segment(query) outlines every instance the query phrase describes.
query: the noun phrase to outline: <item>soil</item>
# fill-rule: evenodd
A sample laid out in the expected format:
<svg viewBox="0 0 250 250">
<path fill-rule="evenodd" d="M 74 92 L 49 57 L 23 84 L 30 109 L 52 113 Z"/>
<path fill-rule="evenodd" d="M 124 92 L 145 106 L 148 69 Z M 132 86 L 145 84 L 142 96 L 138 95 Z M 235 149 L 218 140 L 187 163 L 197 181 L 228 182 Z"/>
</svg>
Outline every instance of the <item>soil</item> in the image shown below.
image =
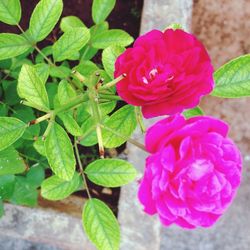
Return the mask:
<svg viewBox="0 0 250 250">
<path fill-rule="evenodd" d="M 117 0 L 115 8 L 107 20 L 109 23 L 110 28 L 122 29 L 126 31 L 135 38 L 138 37 L 140 28 L 140 21 L 143 3 L 143 0 Z M 78 16 L 89 28 L 93 23 L 91 16 L 91 10 L 92 0 L 64 0 L 64 8 L 62 17 L 72 15 Z M 90 182 L 88 183 L 92 197 L 98 198 L 104 201 L 113 211 L 117 216 L 118 210 L 118 204 L 120 192 L 120 188 L 105 188 L 96 185 Z M 39 197 L 39 205 L 43 207 L 47 207 L 62 211 L 71 213 L 71 214 L 80 216 L 77 211 L 81 212 L 79 208 L 79 197 L 87 198 L 87 195 L 85 191 L 75 193 L 76 197 L 74 203 L 70 197 L 70 202 L 59 201 L 58 204 L 46 201 Z M 36 0 L 21 0 L 22 10 L 22 18 L 20 24 L 24 30 L 28 29 L 30 16 L 37 3 L 40 1 Z M 93 160 L 98 158 L 98 151 L 96 147 L 86 148 L 81 146 L 80 151 L 85 156 L 85 165 L 86 165 Z M 45 40 L 37 45 L 40 49 L 50 44 L 60 36 L 59 21 L 57 25 L 49 36 Z M 20 33 L 17 27 L 4 24 L 0 22 L 0 32 Z M 115 156 L 123 151 L 127 146 L 123 145 L 119 148 L 111 151 L 105 152 L 107 156 Z M 52 175 L 49 171 L 48 175 Z"/>
<path fill-rule="evenodd" d="M 109 22 L 110 28 L 122 29 L 126 31 L 135 38 L 138 36 L 140 27 L 140 21 L 142 8 L 143 4 L 143 0 L 117 0 L 116 5 L 114 9 L 110 15 L 107 20 Z M 89 28 L 93 23 L 91 16 L 91 10 L 92 0 L 63 0 L 64 6 L 62 17 L 72 15 L 78 16 Z M 21 0 L 22 10 L 22 18 L 20 23 L 21 27 L 25 30 L 29 27 L 29 20 L 32 12 L 39 0 Z M 17 27 L 4 24 L 5 23 L 0 23 L 0 32 L 7 32 L 20 33 Z M 46 41 L 49 42 L 54 40 L 58 37 L 59 31 L 59 26 L 58 24 L 51 34 L 47 37 Z M 41 48 L 45 44 L 43 41 L 40 45 Z"/>
</svg>

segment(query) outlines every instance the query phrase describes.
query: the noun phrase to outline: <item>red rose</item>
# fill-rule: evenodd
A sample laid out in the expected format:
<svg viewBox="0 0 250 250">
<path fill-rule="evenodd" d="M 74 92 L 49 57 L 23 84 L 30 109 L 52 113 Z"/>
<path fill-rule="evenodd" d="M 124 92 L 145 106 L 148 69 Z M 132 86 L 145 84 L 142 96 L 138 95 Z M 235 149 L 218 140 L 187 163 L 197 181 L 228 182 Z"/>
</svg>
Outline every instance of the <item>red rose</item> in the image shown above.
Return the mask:
<svg viewBox="0 0 250 250">
<path fill-rule="evenodd" d="M 209 57 L 203 45 L 192 35 L 181 30 L 175 30 L 169 29 L 164 32 L 156 30 L 147 33 L 136 40 L 133 47 L 128 49 L 122 54 L 118 58 L 115 64 L 115 78 L 126 72 L 127 76 L 117 84 L 117 91 L 120 97 L 128 103 L 137 106 L 142 106 L 142 110 L 144 117 L 148 118 L 163 115 L 171 115 L 193 107 L 197 106 L 202 96 L 211 92 L 214 84 L 213 79 L 213 68 Z"/>
</svg>

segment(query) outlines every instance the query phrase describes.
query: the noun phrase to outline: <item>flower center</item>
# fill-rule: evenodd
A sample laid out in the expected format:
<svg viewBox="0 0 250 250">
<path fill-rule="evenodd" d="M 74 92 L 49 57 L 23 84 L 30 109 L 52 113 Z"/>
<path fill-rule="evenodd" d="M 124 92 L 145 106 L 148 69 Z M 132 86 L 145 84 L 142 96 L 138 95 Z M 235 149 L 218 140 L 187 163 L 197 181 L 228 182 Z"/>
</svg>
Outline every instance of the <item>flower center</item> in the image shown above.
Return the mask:
<svg viewBox="0 0 250 250">
<path fill-rule="evenodd" d="M 166 66 L 158 66 L 153 68 L 147 73 L 142 78 L 142 82 L 147 85 L 148 84 L 155 80 L 158 76 L 159 77 L 161 81 L 167 83 L 175 78 L 174 77 L 171 67 L 168 65 L 164 65 Z"/>
<path fill-rule="evenodd" d="M 153 81 L 158 73 L 158 72 L 157 68 L 153 68 L 149 73 L 147 78 L 146 76 L 142 77 L 142 80 L 144 84 L 149 84 L 149 82 Z"/>
</svg>

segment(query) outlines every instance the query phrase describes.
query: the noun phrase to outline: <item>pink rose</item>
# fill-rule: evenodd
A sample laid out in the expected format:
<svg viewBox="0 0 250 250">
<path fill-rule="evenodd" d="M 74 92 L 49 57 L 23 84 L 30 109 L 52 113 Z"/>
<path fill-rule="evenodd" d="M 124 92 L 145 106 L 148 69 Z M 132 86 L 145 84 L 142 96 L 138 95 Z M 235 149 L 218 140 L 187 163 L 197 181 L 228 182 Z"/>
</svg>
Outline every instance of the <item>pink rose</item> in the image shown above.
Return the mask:
<svg viewBox="0 0 250 250">
<path fill-rule="evenodd" d="M 228 129 L 228 125 L 221 121 L 210 117 L 197 117 L 186 120 L 180 115 L 176 115 L 159 121 L 148 130 L 146 136 L 146 148 L 152 154 L 147 158 L 145 172 L 139 187 L 138 196 L 141 203 L 143 204 L 145 212 L 152 215 L 157 213 L 161 221 L 166 227 L 174 223 L 184 228 L 207 227 L 212 226 L 230 205 L 240 184 L 242 163 L 240 152 L 231 139 L 227 137 Z"/>
<path fill-rule="evenodd" d="M 135 42 L 133 48 L 129 48 L 122 54 L 118 58 L 115 64 L 115 78 L 124 73 L 128 76 L 117 84 L 117 91 L 120 97 L 128 103 L 137 106 L 142 106 L 142 111 L 145 118 L 148 118 L 167 114 L 170 115 L 183 111 L 185 109 L 197 106 L 202 96 L 211 92 L 214 84 L 213 79 L 213 68 L 209 57 L 203 45 L 192 35 L 181 30 L 176 30 L 168 29 L 164 32 L 155 29 L 138 38 Z"/>
</svg>

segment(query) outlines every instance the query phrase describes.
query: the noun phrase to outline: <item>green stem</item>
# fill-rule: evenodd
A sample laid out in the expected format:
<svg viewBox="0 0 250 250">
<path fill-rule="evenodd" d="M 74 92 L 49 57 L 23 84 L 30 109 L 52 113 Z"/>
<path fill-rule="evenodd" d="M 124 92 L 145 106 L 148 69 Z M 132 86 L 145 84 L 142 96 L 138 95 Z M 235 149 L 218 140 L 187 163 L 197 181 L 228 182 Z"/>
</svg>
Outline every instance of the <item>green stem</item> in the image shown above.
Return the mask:
<svg viewBox="0 0 250 250">
<path fill-rule="evenodd" d="M 91 47 L 89 44 L 88 44 L 82 56 L 81 55 L 81 60 L 84 60 L 84 58 Z"/>
<path fill-rule="evenodd" d="M 14 113 L 17 113 L 16 110 L 15 110 L 6 103 L 5 103 L 1 101 L 0 100 L 0 104 L 5 105 L 6 105 L 8 109 Z"/>
<path fill-rule="evenodd" d="M 40 117 L 30 122 L 30 126 L 31 125 L 37 124 L 50 118 L 52 114 L 52 111 L 51 113 L 47 113 L 47 114 Z"/>
<path fill-rule="evenodd" d="M 42 141 L 43 139 L 44 141 L 50 132 L 50 130 L 51 130 L 53 125 L 55 121 L 55 117 L 53 114 L 50 118 L 48 125 L 42 137 Z"/>
<path fill-rule="evenodd" d="M 137 122 L 139 125 L 142 133 L 145 133 L 146 131 L 145 124 L 144 126 L 143 119 L 141 109 L 141 107 L 137 106 L 136 105 L 135 110 Z"/>
<path fill-rule="evenodd" d="M 122 138 L 132 144 L 146 152 L 147 152 L 147 151 L 144 145 L 135 140 L 131 138 L 128 138 L 112 129 L 110 129 L 110 128 L 103 125 L 101 125 L 101 127 L 117 136 Z"/>
<path fill-rule="evenodd" d="M 114 95 L 104 94 L 100 93 L 99 95 L 100 99 L 111 100 L 118 100 L 116 101 L 123 100 L 118 96 Z"/>
<path fill-rule="evenodd" d="M 17 23 L 16 25 L 22 33 L 24 36 L 24 37 L 32 46 L 33 48 L 33 43 L 30 39 L 25 33 L 25 32 L 19 24 Z"/>
<path fill-rule="evenodd" d="M 73 108 L 84 102 L 88 101 L 88 95 L 86 94 L 82 94 L 72 99 L 67 103 L 63 105 L 64 106 L 58 108 L 53 111 L 56 116 L 57 114 L 66 110 L 72 109 Z"/>
<path fill-rule="evenodd" d="M 88 101 L 88 95 L 86 94 L 82 94 L 72 99 L 68 102 L 62 106 L 52 111 L 51 111 L 44 115 L 30 122 L 30 125 L 33 125 L 41 122 L 46 120 L 50 118 L 51 119 L 57 115 L 59 113 L 73 108 L 84 102 Z"/>
<path fill-rule="evenodd" d="M 99 106 L 99 100 L 97 91 L 96 86 L 97 83 L 98 85 L 100 75 L 98 72 L 93 76 L 92 77 L 89 89 L 89 98 L 93 116 L 94 120 L 95 120 L 97 137 L 98 141 L 99 151 L 100 158 L 104 158 L 104 150 L 102 134 L 101 127 L 100 125 L 102 121 Z"/>
<path fill-rule="evenodd" d="M 38 164 L 42 164 L 45 168 L 46 167 L 48 166 L 44 163 L 42 162 L 46 160 L 46 159 L 39 160 L 35 158 L 31 157 L 20 152 L 17 153 L 22 157 L 27 159 L 31 161 L 35 161 L 37 165 Z"/>
<path fill-rule="evenodd" d="M 99 152 L 100 158 L 102 158 L 103 160 L 104 156 L 104 152 L 105 154 L 103 141 L 101 127 L 99 123 L 96 125 L 97 140 L 98 139 Z"/>
<path fill-rule="evenodd" d="M 90 199 L 91 199 L 91 195 L 88 187 L 87 181 L 85 176 L 83 167 L 80 156 L 77 144 L 77 140 L 75 136 L 74 141 L 74 145 L 76 157 L 80 170 L 84 183 L 84 184 L 86 188 L 87 194 L 89 198 Z"/>
<path fill-rule="evenodd" d="M 72 74 L 79 80 L 82 85 L 77 85 L 78 88 L 82 89 L 84 83 L 86 83 L 86 78 L 77 71 L 76 70 L 72 70 Z"/>
<path fill-rule="evenodd" d="M 34 47 L 41 56 L 47 61 L 49 65 L 57 67 L 43 52 L 35 45 Z"/>
<path fill-rule="evenodd" d="M 99 90 L 107 89 L 112 87 L 116 85 L 119 81 L 123 80 L 126 76 L 125 72 L 124 74 L 123 74 L 116 78 L 112 81 L 100 87 Z"/>
</svg>

